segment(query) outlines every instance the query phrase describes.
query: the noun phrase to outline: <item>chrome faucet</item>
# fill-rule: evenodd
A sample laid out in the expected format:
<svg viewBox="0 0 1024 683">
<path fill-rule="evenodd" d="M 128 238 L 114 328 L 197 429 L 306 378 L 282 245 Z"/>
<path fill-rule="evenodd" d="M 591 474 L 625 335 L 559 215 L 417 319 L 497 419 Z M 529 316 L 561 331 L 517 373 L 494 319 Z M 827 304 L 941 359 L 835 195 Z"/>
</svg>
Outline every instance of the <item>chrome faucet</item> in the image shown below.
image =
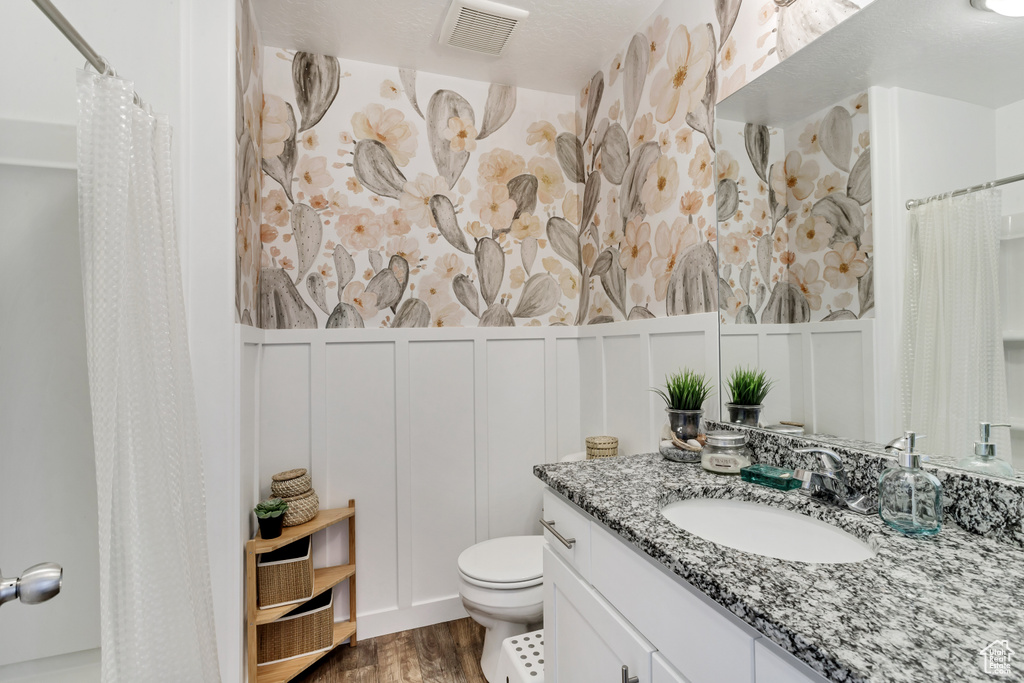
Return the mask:
<svg viewBox="0 0 1024 683">
<path fill-rule="evenodd" d="M 840 507 L 844 507 L 859 514 L 870 515 L 877 512 L 877 505 L 865 495 L 857 493 L 850 488 L 842 459 L 838 454 L 829 449 L 819 447 L 800 448 L 792 451 L 795 455 L 818 454 L 821 465 L 821 470 L 798 469 L 795 476 L 802 481 L 801 493 L 820 501 Z"/>
</svg>

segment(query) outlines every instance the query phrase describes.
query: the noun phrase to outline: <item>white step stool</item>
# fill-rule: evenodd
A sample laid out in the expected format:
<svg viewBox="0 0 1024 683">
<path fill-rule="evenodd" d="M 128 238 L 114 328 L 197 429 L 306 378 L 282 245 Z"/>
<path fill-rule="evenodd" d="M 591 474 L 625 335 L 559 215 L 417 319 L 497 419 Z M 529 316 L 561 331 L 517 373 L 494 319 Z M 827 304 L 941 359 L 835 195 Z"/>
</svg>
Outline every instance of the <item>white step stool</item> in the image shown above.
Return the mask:
<svg viewBox="0 0 1024 683">
<path fill-rule="evenodd" d="M 543 629 L 509 638 L 503 641 L 499 657 L 497 671 L 497 679 L 491 683 L 544 683 L 544 662 Z"/>
</svg>

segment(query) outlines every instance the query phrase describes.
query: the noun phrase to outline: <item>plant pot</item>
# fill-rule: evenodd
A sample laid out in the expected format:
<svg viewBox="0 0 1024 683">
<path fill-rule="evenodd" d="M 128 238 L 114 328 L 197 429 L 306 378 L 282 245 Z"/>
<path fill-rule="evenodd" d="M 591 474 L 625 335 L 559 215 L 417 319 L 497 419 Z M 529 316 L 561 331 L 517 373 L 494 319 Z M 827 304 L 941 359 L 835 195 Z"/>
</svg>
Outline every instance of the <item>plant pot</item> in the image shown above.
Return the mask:
<svg viewBox="0 0 1024 683">
<path fill-rule="evenodd" d="M 283 514 L 275 518 L 257 518 L 259 524 L 260 534 L 263 539 L 273 539 L 281 536 L 283 528 L 284 516 Z"/>
<path fill-rule="evenodd" d="M 668 412 L 671 431 L 675 434 L 677 438 L 683 441 L 690 439 L 694 439 L 698 436 L 700 424 L 704 411 L 702 410 L 679 410 L 666 408 L 667 414 Z"/>
<path fill-rule="evenodd" d="M 757 427 L 759 424 L 760 415 L 763 409 L 763 405 L 740 405 L 732 403 L 726 403 L 730 423 L 742 424 Z"/>
</svg>

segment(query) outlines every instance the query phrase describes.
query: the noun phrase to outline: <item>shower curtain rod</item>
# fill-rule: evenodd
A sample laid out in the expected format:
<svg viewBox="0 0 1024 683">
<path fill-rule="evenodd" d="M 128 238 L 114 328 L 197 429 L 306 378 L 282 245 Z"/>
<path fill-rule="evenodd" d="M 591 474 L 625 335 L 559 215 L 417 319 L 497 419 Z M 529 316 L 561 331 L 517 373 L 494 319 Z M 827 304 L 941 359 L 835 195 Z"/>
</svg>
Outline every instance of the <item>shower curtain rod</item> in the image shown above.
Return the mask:
<svg viewBox="0 0 1024 683">
<path fill-rule="evenodd" d="M 906 209 L 910 210 L 918 206 L 949 196 L 959 196 L 1024 180 L 1024 173 L 980 184 L 951 192 L 920 199 L 914 199 L 906 201 Z"/>
<path fill-rule="evenodd" d="M 117 75 L 113 68 L 84 38 L 58 9 L 48 0 L 31 0 L 55 26 L 59 30 L 99 73 Z M 133 93 L 136 104 L 141 106 L 142 101 L 137 93 Z"/>
</svg>

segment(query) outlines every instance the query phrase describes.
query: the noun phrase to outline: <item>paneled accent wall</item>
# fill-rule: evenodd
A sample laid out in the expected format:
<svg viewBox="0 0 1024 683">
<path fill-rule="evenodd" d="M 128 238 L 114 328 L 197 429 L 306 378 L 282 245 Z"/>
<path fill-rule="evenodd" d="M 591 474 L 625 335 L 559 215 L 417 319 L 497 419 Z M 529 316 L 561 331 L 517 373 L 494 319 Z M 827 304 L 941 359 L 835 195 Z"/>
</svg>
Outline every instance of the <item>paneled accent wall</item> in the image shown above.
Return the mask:
<svg viewBox="0 0 1024 683">
<path fill-rule="evenodd" d="M 808 432 L 832 434 L 885 443 L 896 435 L 876 434 L 874 376 L 874 322 L 870 319 L 782 325 L 723 325 L 721 332 L 722 375 L 724 382 L 736 366 L 757 366 L 777 381 L 766 402 L 763 419 L 764 423 L 776 423 L 781 420 L 803 422 Z"/>
<path fill-rule="evenodd" d="M 712 313 L 581 327 L 264 331 L 240 325 L 242 375 L 255 378 L 243 392 L 241 426 L 250 464 L 242 468 L 252 504 L 268 495 L 271 474 L 294 467 L 309 467 L 322 507 L 337 507 L 357 499 L 358 616 L 362 638 L 464 616 L 458 596 L 456 562 L 460 551 L 479 541 L 498 536 L 540 533 L 541 483 L 532 476 L 532 466 L 583 450 L 583 436 L 607 433 L 618 436 L 622 453 L 649 452 L 655 448 L 664 417 L 659 398 L 648 390 L 669 372 L 685 365 L 718 376 L 717 314 Z M 332 528 L 315 539 L 317 566 L 347 560 L 347 530 Z M 337 618 L 347 614 L 347 592 L 336 593 Z M 709 404 L 709 417 L 719 413 Z"/>
</svg>

